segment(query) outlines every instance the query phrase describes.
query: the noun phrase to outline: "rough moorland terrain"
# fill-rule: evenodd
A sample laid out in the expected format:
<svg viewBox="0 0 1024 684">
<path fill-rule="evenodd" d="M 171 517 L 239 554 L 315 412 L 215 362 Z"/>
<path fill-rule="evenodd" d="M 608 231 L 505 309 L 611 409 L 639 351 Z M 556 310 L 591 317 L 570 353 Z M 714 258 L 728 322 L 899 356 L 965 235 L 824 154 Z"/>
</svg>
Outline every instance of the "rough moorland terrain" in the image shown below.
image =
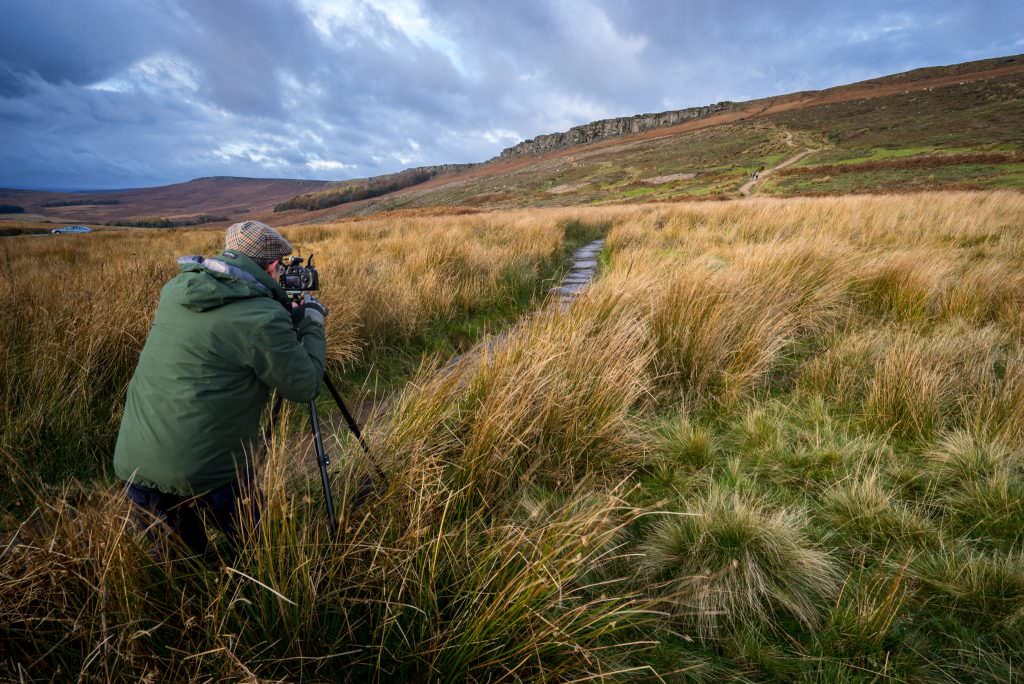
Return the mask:
<svg viewBox="0 0 1024 684">
<path fill-rule="evenodd" d="M 681 125 L 493 163 L 461 175 L 436 180 L 375 201 L 338 208 L 338 214 L 443 205 L 496 208 L 732 198 L 756 171 L 769 169 L 797 155 L 803 155 L 795 166 L 775 173 L 772 181 L 759 184 L 755 192 L 782 196 L 950 189 L 1024 188 L 1024 58 L 1006 58 L 1000 67 L 952 77 L 931 71 L 912 80 L 907 76 L 811 94 L 799 94 L 764 103 L 760 108 L 733 106 L 729 111 Z M 845 165 L 838 173 L 834 167 L 838 162 Z"/>
<path fill-rule="evenodd" d="M 259 537 L 223 566 L 172 560 L 128 519 L 125 499 L 109 474 L 109 454 L 129 378 L 175 254 L 217 250 L 221 231 L 175 230 L 25 238 L 3 256 L 0 305 L 19 312 L 0 332 L 0 484 L 0 679 L 174 681 L 579 681 L 630 678 L 649 681 L 1013 682 L 1024 652 L 1024 195 L 1006 190 L 558 208 L 457 215 L 372 218 L 288 229 L 289 239 L 321 256 L 332 373 L 358 367 L 364 378 L 388 356 L 416 359 L 388 373 L 396 391 L 364 427 L 387 479 L 357 511 L 349 503 L 368 461 L 342 427 L 326 429 L 342 533 L 329 540 L 302 410 L 267 431 L 264 520 Z M 481 337 L 531 308 L 530 295 L 550 284 L 570 241 L 607 234 L 597 280 L 566 310 L 538 311 L 492 346 Z"/>
<path fill-rule="evenodd" d="M 795 166 L 743 193 L 787 196 L 860 192 L 903 192 L 924 189 L 1024 188 L 1021 154 L 1024 149 L 1024 56 L 1014 56 L 948 66 L 927 68 L 818 91 L 806 91 L 755 100 L 601 120 L 526 140 L 484 163 L 425 167 L 373 178 L 335 182 L 246 179 L 200 179 L 177 185 L 96 194 L 46 193 L 0 190 L 0 202 L 24 208 L 26 214 L 2 216 L 9 232 L 25 221 L 161 224 L 158 219 L 181 223 L 204 218 L 216 225 L 255 216 L 279 226 L 348 216 L 458 206 L 464 210 L 732 198 L 757 170 L 768 170 L 802 152 L 809 152 Z M 837 162 L 849 165 L 838 171 L 832 168 Z"/>
</svg>

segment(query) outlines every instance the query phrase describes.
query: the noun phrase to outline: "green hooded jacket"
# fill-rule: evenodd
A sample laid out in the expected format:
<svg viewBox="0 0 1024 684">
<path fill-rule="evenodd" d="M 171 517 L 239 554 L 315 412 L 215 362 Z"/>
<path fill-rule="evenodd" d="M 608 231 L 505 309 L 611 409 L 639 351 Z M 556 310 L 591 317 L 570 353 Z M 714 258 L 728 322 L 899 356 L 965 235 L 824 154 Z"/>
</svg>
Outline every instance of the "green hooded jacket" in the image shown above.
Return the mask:
<svg viewBox="0 0 1024 684">
<path fill-rule="evenodd" d="M 163 287 L 154 322 L 131 381 L 113 459 L 115 473 L 120 479 L 166 493 L 187 496 L 200 494 L 231 482 L 252 458 L 259 446 L 260 418 L 272 387 L 287 400 L 305 402 L 316 396 L 322 380 L 326 348 L 323 327 L 305 317 L 294 327 L 287 296 L 279 284 L 247 256 L 229 249 L 215 259 L 179 258 L 181 272 Z"/>
</svg>

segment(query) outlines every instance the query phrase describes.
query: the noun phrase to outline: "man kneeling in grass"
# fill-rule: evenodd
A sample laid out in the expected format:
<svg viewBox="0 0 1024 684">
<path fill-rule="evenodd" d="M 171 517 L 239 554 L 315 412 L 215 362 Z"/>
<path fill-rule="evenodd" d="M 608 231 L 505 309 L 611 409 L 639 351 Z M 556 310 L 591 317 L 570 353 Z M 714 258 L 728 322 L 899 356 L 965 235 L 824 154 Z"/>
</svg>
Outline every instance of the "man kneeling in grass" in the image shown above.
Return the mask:
<svg viewBox="0 0 1024 684">
<path fill-rule="evenodd" d="M 226 249 L 217 258 L 179 257 L 180 273 L 163 287 L 154 322 L 129 388 L 113 460 L 115 473 L 126 483 L 128 497 L 136 506 L 150 512 L 176 533 L 196 555 L 211 556 L 203 517 L 223 531 L 234 548 L 259 525 L 261 494 L 253 478 L 252 458 L 259 446 L 260 417 L 273 388 L 286 399 L 304 403 L 315 396 L 322 380 L 325 358 L 324 307 L 311 296 L 294 309 L 279 282 L 281 259 L 292 252 L 291 244 L 273 228 L 257 221 L 246 221 L 227 228 Z"/>
</svg>

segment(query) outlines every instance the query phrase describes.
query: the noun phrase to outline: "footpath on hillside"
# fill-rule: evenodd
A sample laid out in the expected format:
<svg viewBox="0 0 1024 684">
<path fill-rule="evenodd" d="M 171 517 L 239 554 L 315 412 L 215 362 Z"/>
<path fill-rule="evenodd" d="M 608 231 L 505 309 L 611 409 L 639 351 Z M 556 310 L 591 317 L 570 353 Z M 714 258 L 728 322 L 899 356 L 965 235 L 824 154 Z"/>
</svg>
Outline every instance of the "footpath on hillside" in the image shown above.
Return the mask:
<svg viewBox="0 0 1024 684">
<path fill-rule="evenodd" d="M 809 148 L 784 160 L 772 168 L 755 172 L 751 178 L 739 188 L 740 195 L 745 198 L 751 196 L 751 190 L 753 186 L 765 177 L 770 175 L 781 169 L 785 168 L 794 164 L 811 154 L 820 151 L 820 148 Z M 795 147 L 793 140 L 793 136 L 791 132 L 786 132 L 785 144 L 790 147 Z"/>
</svg>

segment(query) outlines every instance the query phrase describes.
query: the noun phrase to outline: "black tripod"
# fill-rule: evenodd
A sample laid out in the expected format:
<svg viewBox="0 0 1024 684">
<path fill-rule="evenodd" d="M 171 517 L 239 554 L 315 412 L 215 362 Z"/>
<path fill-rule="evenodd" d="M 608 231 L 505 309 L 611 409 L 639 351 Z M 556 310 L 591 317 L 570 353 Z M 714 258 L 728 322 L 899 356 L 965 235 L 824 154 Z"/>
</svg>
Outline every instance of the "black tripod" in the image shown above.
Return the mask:
<svg viewBox="0 0 1024 684">
<path fill-rule="evenodd" d="M 317 459 L 321 476 L 332 539 L 337 537 L 338 525 L 327 470 L 329 459 L 324 448 L 315 398 L 307 402 Z M 323 381 L 345 420 L 349 429 L 357 439 L 363 451 L 373 466 L 382 485 L 386 486 L 386 477 L 381 467 L 373 457 L 356 421 L 345 405 L 332 381 L 325 371 Z M 358 509 L 373 490 L 372 478 L 365 478 L 359 483 L 353 502 L 353 508 Z M 283 403 L 283 398 L 279 395 L 276 400 L 271 413 L 271 426 L 275 426 Z"/>
</svg>

